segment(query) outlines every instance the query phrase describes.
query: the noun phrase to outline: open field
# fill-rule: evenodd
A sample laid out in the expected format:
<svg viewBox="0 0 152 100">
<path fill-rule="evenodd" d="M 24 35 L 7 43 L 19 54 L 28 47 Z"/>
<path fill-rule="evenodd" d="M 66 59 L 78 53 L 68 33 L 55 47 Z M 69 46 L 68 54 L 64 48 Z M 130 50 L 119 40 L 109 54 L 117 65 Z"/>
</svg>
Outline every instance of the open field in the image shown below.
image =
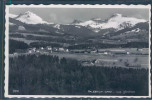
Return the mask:
<svg viewBox="0 0 152 100">
<path fill-rule="evenodd" d="M 66 57 L 64 58 L 69 58 L 76 59 L 80 61 L 91 61 L 99 59 L 99 63 L 95 64 L 99 66 L 101 65 L 108 66 L 112 65 L 110 66 L 116 66 L 121 67 L 126 66 L 125 63 L 127 64 L 127 63 L 133 66 L 136 66 L 136 68 L 139 64 L 139 68 L 141 65 L 141 67 L 148 68 L 149 64 L 148 63 L 149 59 L 148 61 L 148 56 L 146 55 L 122 55 L 124 56 L 120 55 L 111 56 L 107 55 L 109 56 L 106 55 L 92 54 L 74 54 L 58 53 L 50 53 L 50 55 L 55 55 L 60 57 L 61 58 Z M 107 64 L 104 64 L 105 63 Z"/>
</svg>

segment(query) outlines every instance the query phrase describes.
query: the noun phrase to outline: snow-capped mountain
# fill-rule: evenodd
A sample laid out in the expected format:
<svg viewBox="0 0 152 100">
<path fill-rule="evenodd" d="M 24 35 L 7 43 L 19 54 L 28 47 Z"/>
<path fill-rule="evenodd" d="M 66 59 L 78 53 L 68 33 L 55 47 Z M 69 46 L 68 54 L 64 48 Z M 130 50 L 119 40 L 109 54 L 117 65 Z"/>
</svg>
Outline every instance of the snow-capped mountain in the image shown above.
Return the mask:
<svg viewBox="0 0 152 100">
<path fill-rule="evenodd" d="M 128 43 L 135 42 L 139 42 L 148 43 L 149 33 L 149 24 L 147 20 L 130 17 L 126 17 L 120 14 L 115 14 L 108 18 L 108 19 L 104 20 L 101 18 L 94 18 L 87 21 L 74 20 L 72 23 L 66 24 L 58 24 L 52 23 L 52 24 L 45 21 L 40 17 L 37 15 L 29 11 L 19 15 L 15 15 L 11 14 L 8 16 L 10 17 L 9 22 L 9 32 L 11 33 L 10 38 L 15 39 L 22 38 L 27 41 L 31 40 L 32 41 L 38 43 L 38 45 L 44 42 L 45 46 L 46 45 L 46 41 L 49 43 L 55 42 L 55 45 L 60 45 L 65 44 L 66 46 L 76 44 L 84 45 L 89 44 L 93 45 L 102 43 L 103 44 L 121 44 L 125 47 Z M 42 41 L 41 42 L 41 43 L 38 42 Z M 29 44 L 29 42 L 26 43 Z M 26 35 L 24 34 L 27 33 Z"/>
<path fill-rule="evenodd" d="M 48 24 L 48 22 L 44 21 L 42 18 L 35 14 L 29 11 L 28 11 L 24 13 L 19 15 L 15 18 L 16 17 L 12 17 L 10 18 L 14 18 L 19 21 L 27 24 Z M 11 14 L 10 16 L 12 16 Z"/>
<path fill-rule="evenodd" d="M 113 15 L 107 19 L 105 20 L 100 19 L 102 18 L 97 18 L 91 19 L 87 21 L 74 20 L 72 23 L 66 25 L 74 25 L 78 27 L 81 26 L 85 27 L 97 33 L 101 31 L 102 30 L 108 29 L 112 29 L 116 31 L 121 30 L 128 27 L 132 27 L 138 23 L 147 22 L 145 19 L 140 19 L 132 17 L 127 17 L 120 14 L 115 14 Z M 54 23 L 49 23 L 43 20 L 42 18 L 35 14 L 29 11 L 28 11 L 24 13 L 17 16 L 18 15 L 10 14 L 9 17 L 19 21 L 26 24 L 52 24 Z M 55 28 L 59 29 L 60 24 L 54 24 L 54 28 Z"/>
<path fill-rule="evenodd" d="M 98 32 L 102 29 L 115 28 L 113 29 L 120 30 L 128 27 L 132 27 L 138 23 L 146 22 L 146 20 L 142 19 L 140 19 L 132 17 L 126 17 L 120 14 L 116 14 L 112 15 L 109 19 L 103 20 L 99 19 L 101 18 L 92 19 L 87 21 L 76 23 L 74 24 L 77 25 L 88 27 L 91 29 L 94 29 L 95 32 Z"/>
<path fill-rule="evenodd" d="M 123 37 L 135 35 L 134 37 L 136 37 L 136 35 L 141 35 L 135 33 L 147 33 L 148 31 L 148 23 L 146 20 L 142 19 L 135 18 L 131 17 L 127 17 L 120 14 L 115 14 L 108 18 L 109 19 L 104 20 L 100 18 L 94 18 L 87 21 L 74 20 L 72 23 L 66 24 L 52 24 L 45 21 L 42 18 L 35 14 L 31 12 L 28 11 L 22 14 L 18 15 L 16 15 L 10 14 L 10 18 L 9 23 L 10 27 L 10 31 L 14 31 L 39 32 L 46 32 L 47 34 L 49 33 L 54 35 L 58 35 L 61 34 L 74 36 L 74 37 L 79 39 L 80 38 L 96 37 L 96 36 L 101 38 L 116 39 L 119 37 Z M 21 26 L 23 27 L 20 27 Z M 132 34 L 129 34 L 130 33 Z"/>
</svg>

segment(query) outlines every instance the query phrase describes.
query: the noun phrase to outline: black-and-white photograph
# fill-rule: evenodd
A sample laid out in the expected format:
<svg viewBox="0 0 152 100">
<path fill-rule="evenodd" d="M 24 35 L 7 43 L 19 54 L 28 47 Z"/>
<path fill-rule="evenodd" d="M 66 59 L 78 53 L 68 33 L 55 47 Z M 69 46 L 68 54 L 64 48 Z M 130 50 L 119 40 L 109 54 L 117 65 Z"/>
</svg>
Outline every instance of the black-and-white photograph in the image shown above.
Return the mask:
<svg viewBox="0 0 152 100">
<path fill-rule="evenodd" d="M 150 71 L 150 14 L 150 7 L 149 5 L 137 8 L 129 7 L 114 7 L 114 9 L 112 4 L 111 7 L 81 7 L 34 7 L 30 6 L 24 7 L 12 7 L 8 8 L 8 47 L 8 73 L 6 73 L 8 76 L 8 95 L 39 95 L 84 96 L 149 96 L 150 94 L 149 81 Z"/>
</svg>

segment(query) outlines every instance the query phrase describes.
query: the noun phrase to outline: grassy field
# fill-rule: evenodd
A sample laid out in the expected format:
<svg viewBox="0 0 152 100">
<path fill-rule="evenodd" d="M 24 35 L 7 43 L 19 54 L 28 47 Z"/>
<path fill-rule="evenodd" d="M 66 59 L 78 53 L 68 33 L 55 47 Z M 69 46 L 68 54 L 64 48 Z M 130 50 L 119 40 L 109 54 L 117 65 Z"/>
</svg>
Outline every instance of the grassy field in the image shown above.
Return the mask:
<svg viewBox="0 0 152 100">
<path fill-rule="evenodd" d="M 48 54 L 51 55 L 55 55 L 60 57 L 58 58 L 64 58 L 62 57 L 73 59 L 77 59 L 79 61 L 97 61 L 97 60 L 99 61 L 94 64 L 97 66 L 101 66 L 102 64 L 102 66 L 121 67 L 135 67 L 148 68 L 149 66 L 149 62 L 148 64 L 149 59 L 148 55 L 135 55 L 131 54 L 129 55 L 125 54 L 121 55 L 116 54 L 118 55 L 112 55 L 96 54 L 98 53 L 93 54 L 87 53 L 89 54 L 79 53 L 78 54 L 72 53 L 64 53 L 55 52 Z"/>
</svg>

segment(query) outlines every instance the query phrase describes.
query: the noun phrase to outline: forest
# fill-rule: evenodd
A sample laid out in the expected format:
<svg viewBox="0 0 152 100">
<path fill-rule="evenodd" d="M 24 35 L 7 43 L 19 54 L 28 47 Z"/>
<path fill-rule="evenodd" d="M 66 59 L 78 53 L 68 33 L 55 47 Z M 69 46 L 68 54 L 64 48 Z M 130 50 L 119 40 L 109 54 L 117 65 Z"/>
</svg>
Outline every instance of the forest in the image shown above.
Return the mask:
<svg viewBox="0 0 152 100">
<path fill-rule="evenodd" d="M 10 54 L 14 53 L 17 49 L 23 49 L 21 50 L 25 49 L 28 49 L 29 47 L 30 46 L 25 43 L 20 41 L 13 40 L 9 40 L 9 52 Z"/>
<path fill-rule="evenodd" d="M 123 68 L 109 68 L 101 66 L 101 67 L 92 66 L 90 67 L 85 67 L 80 64 L 77 60 L 73 59 L 61 58 L 60 60 L 58 56 L 38 55 L 33 55 L 35 54 L 31 55 L 24 55 L 16 57 L 10 57 L 9 60 L 9 94 L 14 95 L 18 94 L 21 95 L 103 95 L 105 94 L 97 93 L 89 93 L 88 90 L 106 91 L 110 90 L 111 91 L 121 91 L 125 90 L 130 91 L 135 91 L 135 93 L 133 94 L 117 94 L 113 93 L 108 95 L 137 95 L 135 96 L 142 95 L 148 95 L 148 69 L 135 69 L 127 68 L 129 69 Z M 18 90 L 18 92 L 14 92 L 14 90 Z"/>
<path fill-rule="evenodd" d="M 105 49 L 103 48 L 148 48 L 149 44 L 150 43 L 144 42 L 130 42 L 126 44 L 110 44 L 106 43 L 108 44 L 104 43 L 105 44 L 101 43 L 89 43 L 91 44 L 86 43 L 77 45 L 73 45 L 68 47 L 70 49 L 85 49 L 89 47 L 94 47 L 101 48 Z"/>
</svg>

